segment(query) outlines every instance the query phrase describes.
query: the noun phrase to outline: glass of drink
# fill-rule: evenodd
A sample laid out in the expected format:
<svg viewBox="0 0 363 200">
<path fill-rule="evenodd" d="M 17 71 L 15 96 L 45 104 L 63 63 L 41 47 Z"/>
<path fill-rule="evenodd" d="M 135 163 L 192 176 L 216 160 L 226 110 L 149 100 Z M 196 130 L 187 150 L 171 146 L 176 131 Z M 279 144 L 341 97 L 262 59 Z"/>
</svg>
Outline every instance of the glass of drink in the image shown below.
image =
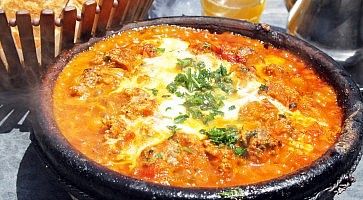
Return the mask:
<svg viewBox="0 0 363 200">
<path fill-rule="evenodd" d="M 201 4 L 204 15 L 211 16 L 216 16 L 232 18 L 237 19 L 244 19 L 253 22 L 258 22 L 259 20 L 265 5 L 265 0 L 201 0 Z"/>
</svg>

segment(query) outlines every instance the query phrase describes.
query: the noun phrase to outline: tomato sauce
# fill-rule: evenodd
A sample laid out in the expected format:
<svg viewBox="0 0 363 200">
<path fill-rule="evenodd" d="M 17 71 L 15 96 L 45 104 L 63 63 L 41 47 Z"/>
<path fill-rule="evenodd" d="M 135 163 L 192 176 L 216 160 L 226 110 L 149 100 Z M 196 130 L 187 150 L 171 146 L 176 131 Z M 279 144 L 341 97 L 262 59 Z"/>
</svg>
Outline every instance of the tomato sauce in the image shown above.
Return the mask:
<svg viewBox="0 0 363 200">
<path fill-rule="evenodd" d="M 249 184 L 269 180 L 292 173 L 311 164 L 325 153 L 329 147 L 333 145 L 340 134 L 343 116 L 342 111 L 337 102 L 337 96 L 332 87 L 315 73 L 311 66 L 302 59 L 288 51 L 276 48 L 261 41 L 230 33 L 215 34 L 202 30 L 163 25 L 126 31 L 97 43 L 88 50 L 77 55 L 64 69 L 58 77 L 53 93 L 53 110 L 58 127 L 73 147 L 79 150 L 90 159 L 122 174 L 151 182 L 182 187 L 222 187 Z M 146 147 L 140 153 L 133 164 L 127 163 L 124 158 L 119 156 L 123 148 L 138 138 L 139 133 L 126 128 L 127 122 L 153 116 L 159 103 L 148 90 L 134 89 L 118 91 L 122 79 L 137 76 L 137 83 L 153 81 L 153 77 L 141 76 L 138 69 L 143 67 L 143 59 L 159 56 L 160 38 L 176 38 L 189 43 L 188 50 L 194 54 L 212 54 L 220 59 L 231 63 L 231 71 L 243 82 L 250 75 L 263 82 L 264 87 L 260 87 L 259 94 L 275 100 L 273 101 L 264 100 L 250 102 L 239 109 L 238 114 L 242 127 L 236 136 L 237 144 L 244 148 L 235 150 L 229 145 L 218 144 L 210 138 L 201 139 L 196 136 L 178 131 L 163 141 Z M 290 114 L 284 115 L 273 102 L 279 102 Z M 143 131 L 148 131 L 148 127 L 143 127 Z M 142 41 L 152 41 L 146 44 Z"/>
</svg>

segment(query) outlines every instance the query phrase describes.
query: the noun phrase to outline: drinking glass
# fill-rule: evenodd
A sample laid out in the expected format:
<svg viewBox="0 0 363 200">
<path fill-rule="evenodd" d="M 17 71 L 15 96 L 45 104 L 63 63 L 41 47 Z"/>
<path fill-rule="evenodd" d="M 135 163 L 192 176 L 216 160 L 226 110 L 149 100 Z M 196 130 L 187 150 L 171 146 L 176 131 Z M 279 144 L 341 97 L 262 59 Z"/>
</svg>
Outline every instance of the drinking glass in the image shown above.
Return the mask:
<svg viewBox="0 0 363 200">
<path fill-rule="evenodd" d="M 232 18 L 237 19 L 244 19 L 253 22 L 258 22 L 263 11 L 265 6 L 265 0 L 201 0 L 201 4 L 204 15 L 211 16 L 216 16 Z"/>
</svg>

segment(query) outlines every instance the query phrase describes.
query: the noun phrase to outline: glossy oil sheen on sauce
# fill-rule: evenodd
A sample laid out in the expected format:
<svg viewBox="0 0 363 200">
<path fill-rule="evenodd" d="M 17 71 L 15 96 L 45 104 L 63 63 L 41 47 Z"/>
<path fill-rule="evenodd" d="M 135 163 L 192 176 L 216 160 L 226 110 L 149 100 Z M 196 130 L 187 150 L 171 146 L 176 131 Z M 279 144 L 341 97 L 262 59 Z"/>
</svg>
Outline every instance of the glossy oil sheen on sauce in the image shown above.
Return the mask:
<svg viewBox="0 0 363 200">
<path fill-rule="evenodd" d="M 250 184 L 268 180 L 286 175 L 309 165 L 325 153 L 340 135 L 342 120 L 342 111 L 337 102 L 337 98 L 333 88 L 318 76 L 308 64 L 295 55 L 284 50 L 278 49 L 267 43 L 231 33 L 213 34 L 207 31 L 181 27 L 163 25 L 126 31 L 97 43 L 88 50 L 79 54 L 68 63 L 57 79 L 53 94 L 53 110 L 58 127 L 70 143 L 90 159 L 122 174 L 147 181 L 168 185 L 186 187 L 220 187 Z"/>
</svg>

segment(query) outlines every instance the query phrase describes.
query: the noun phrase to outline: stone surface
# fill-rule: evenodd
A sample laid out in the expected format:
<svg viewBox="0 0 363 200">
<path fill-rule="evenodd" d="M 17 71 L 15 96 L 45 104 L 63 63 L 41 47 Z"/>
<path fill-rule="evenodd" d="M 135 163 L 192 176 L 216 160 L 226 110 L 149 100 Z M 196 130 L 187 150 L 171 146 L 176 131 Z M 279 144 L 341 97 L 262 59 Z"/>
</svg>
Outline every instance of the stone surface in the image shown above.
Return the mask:
<svg viewBox="0 0 363 200">
<path fill-rule="evenodd" d="M 28 200 L 32 199 L 41 200 L 51 200 L 62 199 L 67 200 L 71 198 L 68 195 L 59 184 L 56 179 L 48 170 L 36 153 L 34 147 L 29 138 L 29 132 L 21 132 L 15 129 L 9 133 L 4 133 L 0 134 L 0 199 L 9 200 L 17 199 L 22 200 Z"/>
<path fill-rule="evenodd" d="M 41 200 L 55 200 L 60 199 L 69 200 L 70 198 L 63 188 L 58 183 L 55 177 L 51 175 L 37 155 L 33 145 L 29 139 L 29 133 L 15 129 L 9 133 L 0 133 L 0 199 L 7 200 L 15 200 L 13 199 L 28 200 L 32 199 Z M 150 12 L 150 17 L 155 17 L 177 15 L 201 15 L 199 0 L 192 0 L 178 1 L 176 8 L 170 7 L 176 0 L 156 0 L 155 5 L 160 7 L 165 6 L 164 10 L 154 7 L 152 12 Z M 283 0 L 267 0 L 266 8 L 261 19 L 262 22 L 283 28 L 285 27 L 287 20 L 287 12 L 284 5 Z M 363 191 L 360 190 L 363 188 L 363 164 L 361 163 L 353 175 L 356 179 L 356 182 L 344 192 L 336 197 L 337 200 L 358 200 L 363 199 Z"/>
</svg>

